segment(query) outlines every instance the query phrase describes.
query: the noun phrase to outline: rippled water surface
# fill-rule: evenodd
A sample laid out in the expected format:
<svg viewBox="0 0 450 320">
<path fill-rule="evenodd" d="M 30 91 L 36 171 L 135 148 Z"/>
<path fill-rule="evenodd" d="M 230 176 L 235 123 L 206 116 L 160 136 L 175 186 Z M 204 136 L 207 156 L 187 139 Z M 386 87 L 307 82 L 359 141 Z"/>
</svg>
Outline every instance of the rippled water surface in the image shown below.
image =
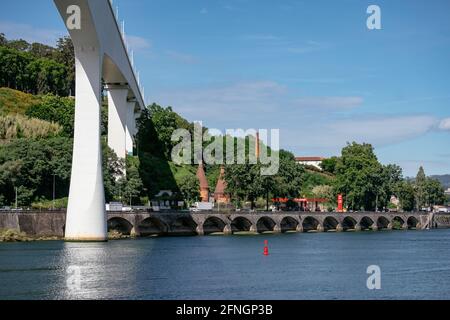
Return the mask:
<svg viewBox="0 0 450 320">
<path fill-rule="evenodd" d="M 89 244 L 50 242 L 15 244 L 0 244 L 0 299 L 450 299 L 450 230 L 434 230 L 430 231 L 408 231 L 341 233 L 267 235 L 255 236 L 159 238 Z M 371 291 L 366 288 L 367 275 L 366 271 L 369 265 L 379 265 L 382 271 L 382 290 Z M 265 239 L 269 240 L 270 256 L 262 256 Z"/>
</svg>

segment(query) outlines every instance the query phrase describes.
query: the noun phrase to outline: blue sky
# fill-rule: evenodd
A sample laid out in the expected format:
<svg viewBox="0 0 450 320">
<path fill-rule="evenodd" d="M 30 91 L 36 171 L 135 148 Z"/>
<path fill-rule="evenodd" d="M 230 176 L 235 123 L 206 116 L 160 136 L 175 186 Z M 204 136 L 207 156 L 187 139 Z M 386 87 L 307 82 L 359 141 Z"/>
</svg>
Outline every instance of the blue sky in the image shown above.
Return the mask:
<svg viewBox="0 0 450 320">
<path fill-rule="evenodd" d="M 281 128 L 281 146 L 299 155 L 329 156 L 338 154 L 347 141 L 367 142 L 373 144 L 382 163 L 399 163 L 408 177 L 414 175 L 422 164 L 428 174 L 450 173 L 450 54 L 450 2 L 446 0 L 389 0 L 294 1 L 242 0 L 115 0 L 126 29 L 149 101 L 171 106 L 190 121 L 201 120 L 209 127 L 223 130 L 235 128 Z M 65 34 L 64 26 L 51 0 L 2 1 L 0 15 L 0 30 L 9 37 L 51 43 L 59 36 Z M 382 12 L 382 30 L 367 30 L 367 7 L 371 4 L 379 5 Z"/>
</svg>

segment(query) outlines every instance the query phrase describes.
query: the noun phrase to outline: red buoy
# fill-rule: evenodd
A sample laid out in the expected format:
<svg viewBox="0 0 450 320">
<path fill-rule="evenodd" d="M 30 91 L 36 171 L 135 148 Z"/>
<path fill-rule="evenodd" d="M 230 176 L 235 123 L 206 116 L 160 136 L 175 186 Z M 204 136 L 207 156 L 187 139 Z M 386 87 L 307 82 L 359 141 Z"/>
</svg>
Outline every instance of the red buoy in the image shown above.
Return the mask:
<svg viewBox="0 0 450 320">
<path fill-rule="evenodd" d="M 269 256 L 269 253 L 268 242 L 269 241 L 265 240 L 264 252 L 264 256 Z"/>
</svg>

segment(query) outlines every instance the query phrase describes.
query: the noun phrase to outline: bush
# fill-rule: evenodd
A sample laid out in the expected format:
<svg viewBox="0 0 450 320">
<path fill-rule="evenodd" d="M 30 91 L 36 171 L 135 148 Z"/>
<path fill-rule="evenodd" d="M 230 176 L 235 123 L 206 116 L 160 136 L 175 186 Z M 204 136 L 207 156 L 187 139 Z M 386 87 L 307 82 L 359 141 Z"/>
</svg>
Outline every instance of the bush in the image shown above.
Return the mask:
<svg viewBox="0 0 450 320">
<path fill-rule="evenodd" d="M 28 238 L 26 234 L 17 230 L 0 230 L 0 242 L 26 242 L 31 240 L 32 239 Z"/>
</svg>

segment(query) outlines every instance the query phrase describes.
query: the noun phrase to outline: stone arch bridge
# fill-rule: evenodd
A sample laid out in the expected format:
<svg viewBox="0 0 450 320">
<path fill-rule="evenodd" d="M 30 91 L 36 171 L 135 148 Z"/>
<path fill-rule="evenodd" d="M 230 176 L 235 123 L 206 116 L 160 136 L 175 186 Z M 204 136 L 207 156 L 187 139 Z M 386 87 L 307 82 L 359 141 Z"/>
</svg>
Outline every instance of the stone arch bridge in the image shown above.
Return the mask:
<svg viewBox="0 0 450 320">
<path fill-rule="evenodd" d="M 241 232 L 263 233 L 270 232 L 276 233 L 297 232 L 337 232 L 373 230 L 371 231 L 401 229 L 406 230 L 432 228 L 436 226 L 430 219 L 430 215 L 425 213 L 376 213 L 372 212 L 350 213 L 326 213 L 296 212 L 274 213 L 242 213 L 238 212 L 228 213 L 211 212 L 197 213 L 108 213 L 108 229 L 118 231 L 126 235 L 146 236 L 159 235 L 208 235 L 218 233 L 229 235 Z"/>
<path fill-rule="evenodd" d="M 206 235 L 221 233 L 228 235 L 244 232 L 262 233 L 269 232 L 279 233 L 294 232 L 338 232 L 353 231 L 403 229 L 450 228 L 450 214 L 404 213 L 378 213 L 372 212 L 350 213 L 331 213 L 285 212 L 278 213 L 214 212 L 195 213 L 183 212 L 134 212 L 130 213 L 116 212 L 108 212 L 107 217 L 109 231 L 116 230 L 125 235 L 147 236 Z M 65 211 L 32 212 L 26 211 L 22 212 L 0 212 L 0 229 L 15 229 L 33 236 L 52 236 L 63 237 L 67 220 Z"/>
</svg>

